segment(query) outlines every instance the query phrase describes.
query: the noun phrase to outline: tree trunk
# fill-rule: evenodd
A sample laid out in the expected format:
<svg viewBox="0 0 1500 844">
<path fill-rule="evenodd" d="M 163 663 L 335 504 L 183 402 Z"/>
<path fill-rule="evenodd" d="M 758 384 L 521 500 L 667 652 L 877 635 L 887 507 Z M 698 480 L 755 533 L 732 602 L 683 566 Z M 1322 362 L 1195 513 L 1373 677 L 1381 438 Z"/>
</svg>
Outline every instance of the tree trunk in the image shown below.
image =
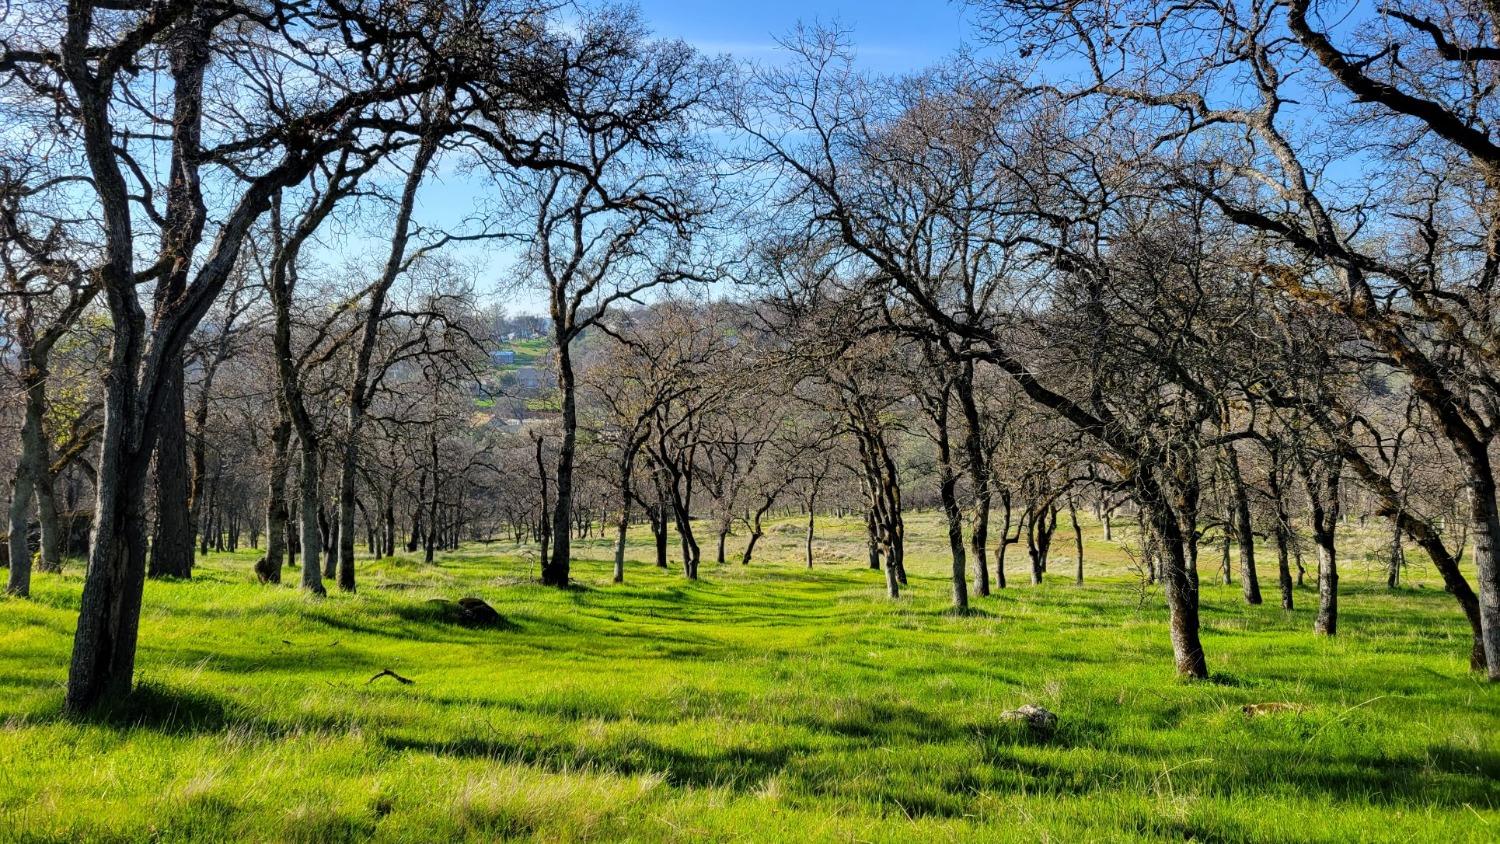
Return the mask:
<svg viewBox="0 0 1500 844">
<path fill-rule="evenodd" d="M 363 411 L 352 402 L 347 413 L 346 441 L 340 453 L 340 471 L 336 530 L 338 538 L 336 574 L 338 587 L 341 591 L 356 592 L 355 555 L 355 517 L 357 505 L 356 476 L 360 446 L 359 442 L 364 418 Z"/>
<path fill-rule="evenodd" d="M 625 551 L 629 521 L 629 496 L 627 495 L 623 504 L 621 514 L 617 524 L 617 534 L 614 552 L 614 560 L 613 583 L 622 583 L 624 578 L 624 567 Z"/>
<path fill-rule="evenodd" d="M 1010 492 L 1002 490 L 1001 498 L 1003 510 L 1003 520 L 999 547 L 996 553 L 995 574 L 995 585 L 997 589 L 1007 589 L 1007 581 L 1005 569 L 1005 559 L 1008 547 L 1011 541 L 1009 536 L 1012 514 L 1012 505 Z"/>
<path fill-rule="evenodd" d="M 1292 540 L 1289 514 L 1286 512 L 1278 465 L 1273 465 L 1268 475 L 1268 484 L 1274 510 L 1273 534 L 1278 554 L 1278 582 L 1283 610 L 1290 612 L 1294 607 L 1294 585 L 1290 567 L 1289 553 Z"/>
<path fill-rule="evenodd" d="M 1301 465 L 1309 500 L 1310 514 L 1317 557 L 1318 607 L 1313 629 L 1316 634 L 1332 636 L 1337 632 L 1337 601 L 1338 579 L 1335 534 L 1340 512 L 1340 483 L 1341 459 L 1336 456 L 1326 458 L 1325 464 L 1315 471 L 1312 463 L 1304 459 Z"/>
<path fill-rule="evenodd" d="M 1077 519 L 1075 504 L 1070 497 L 1069 504 L 1069 512 L 1071 524 L 1075 539 L 1076 563 L 1075 583 L 1081 585 L 1084 579 L 1083 570 L 1084 555 L 1082 531 Z"/>
<path fill-rule="evenodd" d="M 812 570 L 814 563 L 813 549 L 815 529 L 815 509 L 809 504 L 807 511 L 807 522 L 805 540 L 805 551 L 806 567 Z"/>
<path fill-rule="evenodd" d="M 558 322 L 557 343 L 558 385 L 561 396 L 561 414 L 562 430 L 556 466 L 556 501 L 553 512 L 551 557 L 542 570 L 542 581 L 545 585 L 568 586 L 570 573 L 570 524 L 573 502 L 573 476 L 577 423 L 575 379 L 569 346 L 571 335 Z M 696 568 L 691 576 L 696 577 Z"/>
<path fill-rule="evenodd" d="M 1226 512 L 1221 549 L 1221 563 L 1220 570 L 1223 585 L 1232 585 L 1231 554 L 1230 549 L 1233 530 L 1233 512 Z"/>
<path fill-rule="evenodd" d="M 655 563 L 658 568 L 665 569 L 669 567 L 668 556 L 668 531 L 665 508 L 664 504 L 659 501 L 657 511 L 651 515 L 651 524 L 655 547 Z"/>
<path fill-rule="evenodd" d="M 326 579 L 335 578 L 337 561 L 335 550 L 337 546 L 336 525 L 329 520 L 327 509 L 319 493 L 319 501 L 317 509 L 317 523 L 323 567 L 322 576 Z M 323 466 L 319 466 L 319 476 L 321 480 Z"/>
<path fill-rule="evenodd" d="M 955 608 L 962 611 L 968 609 L 967 565 L 962 528 L 962 514 L 955 495 L 959 477 L 953 465 L 947 425 L 947 396 L 943 395 L 937 403 L 932 415 L 936 431 L 936 441 L 938 453 L 940 498 L 947 525 L 948 541 L 950 549 L 952 600 Z M 987 589 L 987 564 L 985 583 Z"/>
<path fill-rule="evenodd" d="M 1179 675 L 1206 680 L 1208 672 L 1199 634 L 1198 590 L 1188 570 L 1183 540 L 1176 516 L 1170 513 L 1158 513 L 1154 527 L 1160 534 L 1161 556 L 1160 573 L 1169 609 L 1169 624 L 1176 668 Z"/>
<path fill-rule="evenodd" d="M 900 592 L 900 581 L 894 561 L 888 554 L 885 564 L 885 578 L 888 597 L 892 599 L 899 598 Z"/>
<path fill-rule="evenodd" d="M 1394 590 L 1399 586 L 1402 570 L 1405 564 L 1404 552 L 1399 514 L 1392 521 L 1392 534 L 1387 575 L 1387 587 Z"/>
<path fill-rule="evenodd" d="M 1278 556 L 1278 584 L 1281 597 L 1282 608 L 1287 611 L 1292 611 L 1294 607 L 1294 583 L 1290 568 L 1289 553 L 1289 539 L 1286 529 L 1279 524 L 1275 529 L 1275 539 Z"/>
<path fill-rule="evenodd" d="M 270 583 L 280 583 L 287 549 L 286 534 L 288 521 L 287 480 L 291 424 L 283 412 L 273 428 L 271 438 L 272 456 L 267 487 L 267 499 L 265 516 L 266 530 L 266 549 L 261 568 L 258 572 L 264 581 Z"/>
<path fill-rule="evenodd" d="M 7 594 L 20 597 L 29 597 L 32 566 L 32 554 L 29 543 L 31 499 L 33 491 L 32 468 L 25 464 L 29 461 L 21 460 L 18 464 L 12 486 L 12 496 L 9 514 L 9 536 L 8 541 L 9 567 Z"/>
<path fill-rule="evenodd" d="M 751 531 L 741 561 L 742 565 L 748 565 L 751 561 L 753 557 L 755 547 L 759 540 L 763 534 L 762 523 L 762 516 L 763 510 L 759 510 L 753 515 L 751 526 Z"/>
<path fill-rule="evenodd" d="M 62 538 L 61 525 L 57 510 L 53 474 L 45 459 L 46 451 L 33 489 L 37 500 L 41 547 L 39 560 L 36 567 L 38 571 L 53 573 L 62 572 Z"/>
<path fill-rule="evenodd" d="M 322 540 L 318 517 L 321 505 L 319 491 L 319 460 L 315 444 L 303 440 L 301 445 L 300 508 L 301 587 L 314 595 L 326 595 L 320 564 L 320 555 Z"/>
<path fill-rule="evenodd" d="M 983 421 L 974 397 L 974 364 L 972 360 L 965 360 L 956 384 L 959 401 L 966 423 L 965 447 L 967 468 L 974 491 L 974 498 L 970 544 L 974 567 L 974 586 L 976 594 L 981 597 L 988 596 L 991 590 L 988 568 L 988 524 L 992 504 L 989 461 L 983 445 Z"/>
<path fill-rule="evenodd" d="M 1479 582 L 1479 610 L 1488 680 L 1493 682 L 1500 681 L 1500 563 L 1497 559 L 1497 545 L 1500 541 L 1500 505 L 1496 498 L 1496 485 L 1486 454 L 1469 462 L 1467 467 L 1470 498 L 1470 533 L 1473 538 L 1476 575 Z"/>
<path fill-rule="evenodd" d="M 182 358 L 163 362 L 162 390 L 163 396 L 156 455 L 156 523 L 151 544 L 148 576 L 190 578 L 194 555 L 195 533 L 189 499 L 190 480 L 187 455 L 185 405 Z"/>
<path fill-rule="evenodd" d="M 383 519 L 384 523 L 384 540 L 383 557 L 390 558 L 395 556 L 396 550 L 396 523 L 394 501 L 395 488 L 393 484 L 386 501 Z"/>
<path fill-rule="evenodd" d="M 613 583 L 622 583 L 624 578 L 624 561 L 627 536 L 631 516 L 632 494 L 631 477 L 635 460 L 636 451 L 635 446 L 636 440 L 632 440 L 626 447 L 618 467 L 620 480 L 619 491 L 620 501 L 614 557 Z"/>
<path fill-rule="evenodd" d="M 88 711 L 103 701 L 122 699 L 131 689 L 143 589 L 146 572 L 146 514 L 144 505 L 149 454 L 125 453 L 119 441 L 122 431 L 105 431 L 95 505 L 94 538 L 84 582 L 64 707 L 73 714 Z M 115 394 L 111 396 L 111 409 L 119 408 Z"/>
<path fill-rule="evenodd" d="M 1334 530 L 1335 518 L 1314 521 L 1314 534 L 1318 564 L 1318 584 L 1319 598 L 1317 614 L 1314 625 L 1314 633 L 1333 637 L 1337 631 L 1337 596 L 1338 578 Z"/>
<path fill-rule="evenodd" d="M 1234 521 L 1239 549 L 1240 574 L 1244 601 L 1250 605 L 1259 605 L 1263 602 L 1254 559 L 1254 534 L 1248 494 L 1240 469 L 1236 450 L 1232 443 L 1226 449 L 1234 508 Z"/>
</svg>

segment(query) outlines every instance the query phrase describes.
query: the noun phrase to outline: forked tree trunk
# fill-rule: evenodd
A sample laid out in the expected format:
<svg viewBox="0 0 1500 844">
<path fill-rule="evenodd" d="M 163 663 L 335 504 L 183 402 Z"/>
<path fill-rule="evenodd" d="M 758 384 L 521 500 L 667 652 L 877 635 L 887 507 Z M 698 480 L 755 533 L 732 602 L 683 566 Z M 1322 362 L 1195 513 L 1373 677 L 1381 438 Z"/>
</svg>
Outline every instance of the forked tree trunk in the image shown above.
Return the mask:
<svg viewBox="0 0 1500 844">
<path fill-rule="evenodd" d="M 1011 494 L 1007 491 L 1002 490 L 1001 498 L 1003 510 L 1002 529 L 1000 533 L 1000 543 L 996 553 L 995 572 L 995 585 L 997 589 L 1007 589 L 1007 581 L 1005 569 L 1005 560 L 1008 548 L 1011 543 L 1009 532 L 1011 524 L 1012 512 Z"/>
<path fill-rule="evenodd" d="M 947 425 L 947 397 L 945 394 L 932 408 L 932 416 L 937 436 L 940 499 L 945 517 L 950 551 L 952 601 L 956 609 L 965 611 L 968 607 L 967 565 L 962 527 L 963 520 L 956 494 L 958 475 L 953 465 Z"/>
<path fill-rule="evenodd" d="M 754 511 L 750 518 L 750 534 L 741 561 L 742 565 L 748 565 L 753 558 L 755 547 L 764 532 L 762 521 L 765 514 L 774 502 L 773 497 Z"/>
<path fill-rule="evenodd" d="M 981 597 L 989 596 L 991 590 L 988 566 L 988 526 L 992 504 L 990 463 L 983 444 L 983 420 L 974 397 L 974 364 L 972 360 L 965 360 L 957 384 L 957 393 L 966 424 L 964 447 L 968 472 L 973 489 L 974 500 L 971 524 L 970 549 L 973 557 L 974 587 L 976 594 Z"/>
<path fill-rule="evenodd" d="M 1340 483 L 1341 459 L 1335 456 L 1327 458 L 1324 465 L 1315 468 L 1309 460 L 1303 460 L 1301 466 L 1309 500 L 1310 518 L 1317 558 L 1318 608 L 1314 623 L 1314 633 L 1333 637 L 1337 633 L 1338 597 L 1338 577 L 1335 533 L 1340 513 Z"/>
<path fill-rule="evenodd" d="M 1392 519 L 1392 535 L 1390 547 L 1387 575 L 1387 589 L 1397 589 L 1400 583 L 1401 573 L 1405 565 L 1404 549 L 1402 539 L 1402 531 L 1398 513 L 1396 517 Z"/>
</svg>

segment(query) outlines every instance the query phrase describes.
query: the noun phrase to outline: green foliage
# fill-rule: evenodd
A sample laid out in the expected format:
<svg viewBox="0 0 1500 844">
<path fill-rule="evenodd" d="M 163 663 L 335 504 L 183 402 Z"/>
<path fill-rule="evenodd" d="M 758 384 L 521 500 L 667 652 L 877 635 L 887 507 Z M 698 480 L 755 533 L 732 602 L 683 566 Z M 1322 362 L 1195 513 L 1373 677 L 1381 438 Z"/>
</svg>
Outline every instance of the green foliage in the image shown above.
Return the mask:
<svg viewBox="0 0 1500 844">
<path fill-rule="evenodd" d="M 148 583 L 135 695 L 119 708 L 82 723 L 58 716 L 79 591 L 79 574 L 36 576 L 36 600 L 0 602 L 0 840 L 488 841 L 497 839 L 850 841 L 1223 840 L 1229 841 L 1490 840 L 1500 825 L 1500 693 L 1466 671 L 1467 632 L 1451 600 L 1418 565 L 1408 578 L 1426 586 L 1387 593 L 1376 569 L 1346 571 L 1341 636 L 1323 641 L 1311 635 L 1312 592 L 1290 616 L 1276 607 L 1266 564 L 1267 606 L 1243 607 L 1236 587 L 1204 585 L 1205 641 L 1215 682 L 1186 683 L 1173 679 L 1160 594 L 1135 588 L 1118 549 L 1090 532 L 1090 582 L 1080 589 L 1058 574 L 1040 588 L 1016 584 L 961 618 L 948 612 L 941 533 L 931 515 L 912 518 L 911 588 L 898 603 L 883 599 L 880 573 L 861 567 L 857 519 L 821 525 L 815 570 L 800 568 L 800 528 L 769 532 L 751 566 L 705 564 L 697 584 L 651 565 L 646 535 L 632 536 L 627 583 L 610 585 L 607 542 L 582 540 L 577 589 L 534 586 L 535 564 L 513 546 L 472 547 L 427 566 L 411 559 L 361 563 L 362 591 L 320 600 L 251 582 L 252 552 L 210 558 L 189 581 Z M 455 625 L 431 599 L 482 596 L 508 620 L 503 630 Z M 1056 736 L 1040 740 L 998 717 L 1021 703 L 1040 703 L 1060 716 Z M 1242 707 L 1273 702 L 1294 705 L 1252 717 Z M 387 667 L 416 681 L 366 680 Z"/>
</svg>

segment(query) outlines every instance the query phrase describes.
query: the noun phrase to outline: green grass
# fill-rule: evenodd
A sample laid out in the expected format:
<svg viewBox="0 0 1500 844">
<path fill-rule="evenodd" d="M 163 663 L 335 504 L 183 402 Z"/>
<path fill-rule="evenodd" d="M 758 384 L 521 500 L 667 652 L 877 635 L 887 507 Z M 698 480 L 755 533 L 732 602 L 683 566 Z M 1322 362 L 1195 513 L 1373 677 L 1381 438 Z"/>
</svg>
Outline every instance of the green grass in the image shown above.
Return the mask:
<svg viewBox="0 0 1500 844">
<path fill-rule="evenodd" d="M 512 350 L 515 354 L 514 363 L 493 367 L 500 371 L 513 371 L 522 367 L 534 365 L 550 356 L 552 352 L 552 344 L 549 338 L 531 338 L 518 340 L 501 342 L 495 347 L 500 350 Z"/>
<path fill-rule="evenodd" d="M 776 524 L 752 566 L 704 564 L 701 583 L 633 562 L 624 585 L 608 584 L 607 542 L 582 541 L 577 588 L 561 591 L 531 584 L 536 563 L 527 548 L 473 546 L 429 566 L 409 560 L 362 564 L 360 593 L 318 600 L 252 583 L 249 552 L 206 560 L 193 581 L 149 583 L 138 664 L 139 691 L 115 712 L 84 723 L 58 716 L 80 585 L 77 573 L 37 576 L 35 600 L 0 602 L 0 840 L 484 841 L 509 838 L 551 840 L 955 841 L 1212 840 L 1237 841 L 1494 840 L 1500 828 L 1500 692 L 1468 674 L 1463 620 L 1430 571 L 1413 570 L 1413 587 L 1390 594 L 1355 546 L 1347 563 L 1340 637 L 1323 641 L 1310 634 L 1312 592 L 1298 591 L 1299 610 L 1242 606 L 1237 587 L 1204 586 L 1205 642 L 1215 682 L 1187 683 L 1173 678 L 1160 595 L 1138 589 L 1117 546 L 1090 532 L 1088 585 L 1071 585 L 1071 535 L 1059 533 L 1056 572 L 1041 588 L 1017 583 L 966 617 L 948 611 L 941 534 L 932 515 L 912 518 L 911 589 L 898 603 L 884 600 L 880 575 L 860 566 L 859 522 L 827 524 L 811 572 L 798 565 L 801 522 Z M 506 630 L 474 630 L 448 624 L 431 598 L 484 597 L 510 621 Z M 999 712 L 1030 701 L 1057 712 L 1061 727 L 1050 741 L 1034 738 L 1000 720 Z M 1249 718 L 1244 704 L 1292 702 L 1296 710 Z M 417 681 L 411 686 L 367 678 L 386 667 Z M 632 557 L 650 559 L 643 537 L 633 537 Z M 1205 585 L 1217 554 L 1204 550 Z"/>
</svg>

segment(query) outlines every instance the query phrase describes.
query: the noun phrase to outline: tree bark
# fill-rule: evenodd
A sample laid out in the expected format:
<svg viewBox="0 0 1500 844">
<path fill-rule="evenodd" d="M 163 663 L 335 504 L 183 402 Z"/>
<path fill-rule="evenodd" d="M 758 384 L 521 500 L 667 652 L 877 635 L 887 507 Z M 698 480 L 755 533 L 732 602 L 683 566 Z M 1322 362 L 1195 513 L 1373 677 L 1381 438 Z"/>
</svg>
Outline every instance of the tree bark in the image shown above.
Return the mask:
<svg viewBox="0 0 1500 844">
<path fill-rule="evenodd" d="M 939 492 L 946 523 L 950 550 L 952 600 L 955 608 L 961 611 L 968 609 L 967 566 L 962 528 L 963 522 L 962 513 L 957 500 L 956 491 L 959 479 L 953 460 L 948 427 L 948 389 L 943 389 L 940 396 L 935 396 L 928 402 L 930 415 L 934 426 L 939 473 Z M 986 572 L 985 582 L 987 590 L 987 564 L 981 568 Z"/>
<path fill-rule="evenodd" d="M 1500 509 L 1496 497 L 1496 485 L 1486 454 L 1469 461 L 1468 470 L 1470 533 L 1473 539 L 1476 573 L 1479 584 L 1479 610 L 1488 681 L 1500 682 L 1500 563 L 1497 559 L 1497 544 L 1500 540 Z"/>
<path fill-rule="evenodd" d="M 62 571 L 62 529 L 57 510 L 53 472 L 43 459 L 42 467 L 37 473 L 37 478 L 33 485 L 33 492 L 37 500 L 37 504 L 40 535 L 40 554 L 36 567 L 38 571 L 56 573 Z M 46 456 L 45 441 L 43 455 Z"/>
<path fill-rule="evenodd" d="M 312 594 L 321 596 L 326 594 L 320 563 L 322 540 L 318 519 L 320 500 L 319 456 L 315 442 L 304 439 L 301 443 L 300 506 L 301 587 Z"/>
<path fill-rule="evenodd" d="M 1339 515 L 1339 469 L 1337 465 L 1324 466 L 1320 478 L 1314 478 L 1308 465 L 1304 462 L 1304 479 L 1308 488 L 1311 521 L 1317 558 L 1318 609 L 1314 624 L 1315 634 L 1333 636 L 1337 631 L 1337 603 L 1338 577 L 1335 533 Z"/>
<path fill-rule="evenodd" d="M 1387 575 L 1387 588 L 1393 590 L 1399 587 L 1402 570 L 1405 564 L 1405 559 L 1400 520 L 1398 515 L 1391 520 L 1392 537 L 1390 544 L 1390 554 Z"/>
<path fill-rule="evenodd" d="M 287 549 L 286 535 L 289 516 L 287 497 L 287 475 L 289 468 L 289 451 L 291 424 L 286 417 L 284 409 L 280 409 L 271 435 L 271 457 L 268 481 L 265 516 L 266 530 L 266 548 L 259 574 L 264 581 L 270 583 L 280 583 Z M 282 408 L 282 403 L 277 401 L 278 408 Z"/>
<path fill-rule="evenodd" d="M 1001 497 L 1003 512 L 1003 520 L 999 547 L 996 552 L 995 573 L 995 585 L 997 589 L 1007 589 L 1007 581 L 1005 569 L 1005 560 L 1008 547 L 1011 542 L 1009 534 L 1012 515 L 1012 501 L 1010 491 L 1002 490 Z"/>
<path fill-rule="evenodd" d="M 1183 542 L 1174 516 L 1158 517 L 1156 528 L 1163 533 L 1163 551 L 1160 572 L 1169 608 L 1169 626 L 1176 668 L 1179 675 L 1206 680 L 1208 672 L 1199 634 L 1198 589 L 1187 568 Z"/>
<path fill-rule="evenodd" d="M 1259 605 L 1263 602 L 1254 559 L 1254 534 L 1248 495 L 1240 468 L 1236 449 L 1232 443 L 1225 446 L 1234 510 L 1234 518 L 1239 554 L 1240 574 L 1244 601 L 1250 605 Z"/>
<path fill-rule="evenodd" d="M 189 490 L 190 486 L 186 437 L 186 415 L 182 358 L 165 362 L 162 382 L 163 400 L 156 455 L 156 522 L 151 545 L 148 577 L 190 577 L 194 557 L 195 531 L 189 504 Z"/>
<path fill-rule="evenodd" d="M 807 515 L 807 521 L 805 541 L 805 547 L 806 567 L 812 570 L 814 563 L 813 548 L 815 529 L 815 509 L 809 504 Z"/>
<path fill-rule="evenodd" d="M 564 323 L 558 321 L 557 342 L 558 385 L 561 396 L 561 415 L 562 429 L 556 468 L 556 498 L 551 521 L 551 554 L 542 571 L 542 581 L 546 586 L 568 586 L 570 574 L 570 521 L 572 512 L 573 478 L 577 423 L 576 402 L 576 386 L 570 348 L 571 332 L 563 327 Z M 695 567 L 690 577 L 697 577 Z M 554 319 L 562 319 L 558 312 Z"/>
<path fill-rule="evenodd" d="M 1084 581 L 1083 568 L 1084 559 L 1083 536 L 1076 514 L 1076 505 L 1070 497 L 1069 504 L 1069 513 L 1072 529 L 1074 533 L 1076 558 L 1075 584 L 1081 585 Z"/>
<path fill-rule="evenodd" d="M 964 446 L 966 454 L 966 466 L 973 489 L 974 500 L 971 524 L 970 547 L 973 556 L 975 593 L 980 597 L 989 596 L 991 589 L 988 568 L 988 526 L 992 504 L 990 463 L 983 441 L 983 420 L 974 397 L 974 362 L 970 359 L 963 362 L 960 376 L 956 384 L 959 401 L 966 423 Z"/>
<path fill-rule="evenodd" d="M 9 513 L 9 550 L 10 568 L 6 592 L 17 597 L 29 597 L 33 560 L 29 544 L 31 500 L 43 485 L 50 484 L 46 437 L 43 427 L 46 371 L 37 372 L 36 362 L 23 352 L 20 364 L 23 371 L 22 384 L 26 394 L 19 455 L 12 487 L 12 498 Z M 47 545 L 47 520 L 42 513 L 43 547 Z M 56 518 L 53 512 L 51 532 L 56 532 Z M 56 536 L 51 542 L 55 556 Z"/>
</svg>

